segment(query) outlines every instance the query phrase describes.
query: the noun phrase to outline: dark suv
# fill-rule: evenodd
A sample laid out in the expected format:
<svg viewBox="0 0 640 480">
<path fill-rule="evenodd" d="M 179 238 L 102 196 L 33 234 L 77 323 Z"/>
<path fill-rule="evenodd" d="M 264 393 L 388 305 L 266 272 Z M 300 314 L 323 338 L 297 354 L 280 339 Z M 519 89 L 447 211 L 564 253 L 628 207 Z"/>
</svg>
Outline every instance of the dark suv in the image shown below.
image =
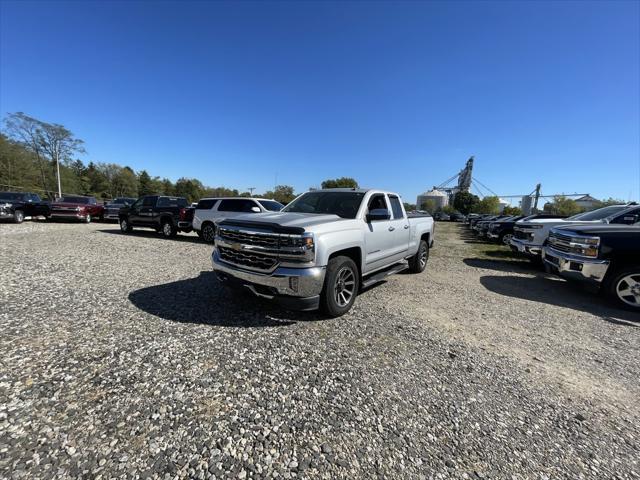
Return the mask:
<svg viewBox="0 0 640 480">
<path fill-rule="evenodd" d="M 130 233 L 134 227 L 150 228 L 160 232 L 165 237 L 172 237 L 176 235 L 178 231 L 182 231 L 187 232 L 191 231 L 190 222 L 188 229 L 179 224 L 184 220 L 185 216 L 190 209 L 189 204 L 185 198 L 181 197 L 177 197 L 156 195 L 148 195 L 140 198 L 130 205 L 122 207 L 119 212 L 119 222 L 122 233 Z"/>
<path fill-rule="evenodd" d="M 11 220 L 15 223 L 22 223 L 25 217 L 30 217 L 43 216 L 48 218 L 51 210 L 50 202 L 42 201 L 38 194 L 25 192 L 0 192 L 0 220 Z"/>
</svg>

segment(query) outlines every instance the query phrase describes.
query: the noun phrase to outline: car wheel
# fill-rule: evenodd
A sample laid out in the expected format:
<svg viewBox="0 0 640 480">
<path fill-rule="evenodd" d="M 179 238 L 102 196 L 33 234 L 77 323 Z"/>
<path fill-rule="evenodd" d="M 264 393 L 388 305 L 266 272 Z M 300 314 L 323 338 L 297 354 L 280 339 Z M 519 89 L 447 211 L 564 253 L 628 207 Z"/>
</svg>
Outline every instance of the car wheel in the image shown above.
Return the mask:
<svg viewBox="0 0 640 480">
<path fill-rule="evenodd" d="M 202 227 L 201 232 L 201 237 L 205 242 L 210 243 L 214 243 L 215 239 L 215 227 L 213 224 L 209 223 L 205 223 Z"/>
<path fill-rule="evenodd" d="M 177 231 L 169 221 L 164 221 L 162 224 L 161 228 L 161 232 L 162 234 L 165 238 L 169 238 L 174 237 L 177 233 Z"/>
<path fill-rule="evenodd" d="M 90 214 L 87 214 L 84 220 L 84 222 L 88 224 L 89 222 L 90 224 L 92 219 Z"/>
<path fill-rule="evenodd" d="M 640 265 L 636 265 L 630 267 L 622 268 L 615 271 L 613 273 L 606 282 L 605 286 L 605 290 L 608 296 L 620 306 L 629 309 L 636 311 L 640 311 Z"/>
<path fill-rule="evenodd" d="M 21 223 L 24 221 L 24 212 L 21 210 L 15 210 L 14 213 L 14 223 L 20 224 Z"/>
<path fill-rule="evenodd" d="M 426 267 L 428 261 L 429 255 L 429 248 L 427 242 L 421 239 L 418 250 L 414 256 L 409 259 L 409 269 L 411 273 L 420 273 L 424 271 Z"/>
<path fill-rule="evenodd" d="M 505 233 L 500 236 L 500 242 L 505 245 L 508 246 L 510 246 L 511 239 L 513 238 L 513 234 L 509 233 Z"/>
<path fill-rule="evenodd" d="M 132 228 L 127 219 L 124 218 L 120 220 L 120 228 L 122 233 L 128 233 L 132 231 Z"/>
<path fill-rule="evenodd" d="M 352 307 L 359 289 L 359 274 L 358 269 L 355 263 L 351 258 L 344 256 L 339 256 L 331 259 L 328 264 L 323 289 L 321 293 L 320 305 L 323 312 L 332 317 L 338 317 L 348 312 Z"/>
</svg>

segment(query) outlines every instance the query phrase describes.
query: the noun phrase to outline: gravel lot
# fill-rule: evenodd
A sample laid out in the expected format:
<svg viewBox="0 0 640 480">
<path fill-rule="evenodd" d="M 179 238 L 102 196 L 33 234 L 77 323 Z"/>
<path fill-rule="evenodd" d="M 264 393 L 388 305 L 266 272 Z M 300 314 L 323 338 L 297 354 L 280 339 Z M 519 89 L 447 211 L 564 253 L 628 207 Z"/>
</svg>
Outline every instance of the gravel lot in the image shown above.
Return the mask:
<svg viewBox="0 0 640 480">
<path fill-rule="evenodd" d="M 5 478 L 473 478 L 527 479 L 640 478 L 640 324 L 634 314 L 611 308 L 595 295 L 542 273 L 525 262 L 515 260 L 503 249 L 478 244 L 460 225 L 439 224 L 428 271 L 421 275 L 398 275 L 363 293 L 347 316 L 329 321 L 317 315 L 287 312 L 243 293 L 230 294 L 221 288 L 210 271 L 210 247 L 189 234 L 168 241 L 149 231 L 121 235 L 115 225 L 26 222 L 22 225 L 0 224 L 0 477 Z"/>
</svg>

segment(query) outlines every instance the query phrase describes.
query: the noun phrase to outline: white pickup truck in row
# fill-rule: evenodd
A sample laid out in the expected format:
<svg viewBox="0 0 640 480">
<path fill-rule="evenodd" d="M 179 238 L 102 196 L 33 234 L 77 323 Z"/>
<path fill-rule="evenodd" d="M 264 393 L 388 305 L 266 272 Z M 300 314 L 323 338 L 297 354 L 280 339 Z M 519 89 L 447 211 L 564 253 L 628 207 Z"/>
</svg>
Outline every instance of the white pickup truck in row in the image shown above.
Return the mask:
<svg viewBox="0 0 640 480">
<path fill-rule="evenodd" d="M 280 212 L 241 215 L 216 223 L 216 238 L 212 258 L 213 268 L 222 283 L 247 287 L 256 295 L 277 301 L 286 307 L 298 310 L 313 310 L 320 308 L 329 316 L 336 317 L 344 314 L 351 308 L 360 289 L 378 282 L 389 275 L 407 269 L 414 273 L 420 273 L 425 269 L 434 237 L 434 221 L 430 215 L 407 216 L 399 194 L 377 190 L 330 189 L 307 192 L 296 198 Z"/>
</svg>

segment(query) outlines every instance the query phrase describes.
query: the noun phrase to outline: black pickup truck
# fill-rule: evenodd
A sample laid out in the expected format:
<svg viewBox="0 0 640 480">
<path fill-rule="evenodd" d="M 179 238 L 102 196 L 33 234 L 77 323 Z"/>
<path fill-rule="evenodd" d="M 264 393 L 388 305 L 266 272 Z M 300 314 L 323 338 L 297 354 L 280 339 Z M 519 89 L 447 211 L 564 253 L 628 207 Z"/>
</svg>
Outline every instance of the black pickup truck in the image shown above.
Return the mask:
<svg viewBox="0 0 640 480">
<path fill-rule="evenodd" d="M 186 199 L 182 197 L 178 197 L 155 195 L 148 195 L 140 198 L 130 205 L 122 207 L 119 212 L 119 220 L 120 228 L 123 233 L 130 233 L 134 227 L 150 228 L 157 231 L 167 238 L 175 236 L 180 231 L 187 232 L 191 232 L 191 222 L 188 218 L 190 211 L 189 205 Z"/>
<path fill-rule="evenodd" d="M 514 232 L 514 227 L 518 221 L 522 220 L 527 221 L 543 218 L 565 218 L 567 216 L 547 214 L 533 214 L 529 216 L 517 216 L 501 220 L 497 220 L 489 224 L 487 233 L 487 237 L 491 240 L 497 241 L 505 245 L 509 246 Z"/>
<path fill-rule="evenodd" d="M 597 225 L 578 225 L 571 227 L 553 228 L 550 232 L 547 245 L 543 248 L 543 258 L 548 270 L 564 277 L 588 282 L 596 286 L 620 306 L 636 311 L 640 313 L 640 219 L 636 218 L 636 223 L 632 225 L 601 224 Z"/>
<path fill-rule="evenodd" d="M 25 217 L 33 217 L 40 216 L 49 217 L 51 210 L 50 203 L 42 200 L 38 194 L 26 192 L 0 192 L 0 220 L 11 220 L 15 223 L 22 223 Z"/>
</svg>

